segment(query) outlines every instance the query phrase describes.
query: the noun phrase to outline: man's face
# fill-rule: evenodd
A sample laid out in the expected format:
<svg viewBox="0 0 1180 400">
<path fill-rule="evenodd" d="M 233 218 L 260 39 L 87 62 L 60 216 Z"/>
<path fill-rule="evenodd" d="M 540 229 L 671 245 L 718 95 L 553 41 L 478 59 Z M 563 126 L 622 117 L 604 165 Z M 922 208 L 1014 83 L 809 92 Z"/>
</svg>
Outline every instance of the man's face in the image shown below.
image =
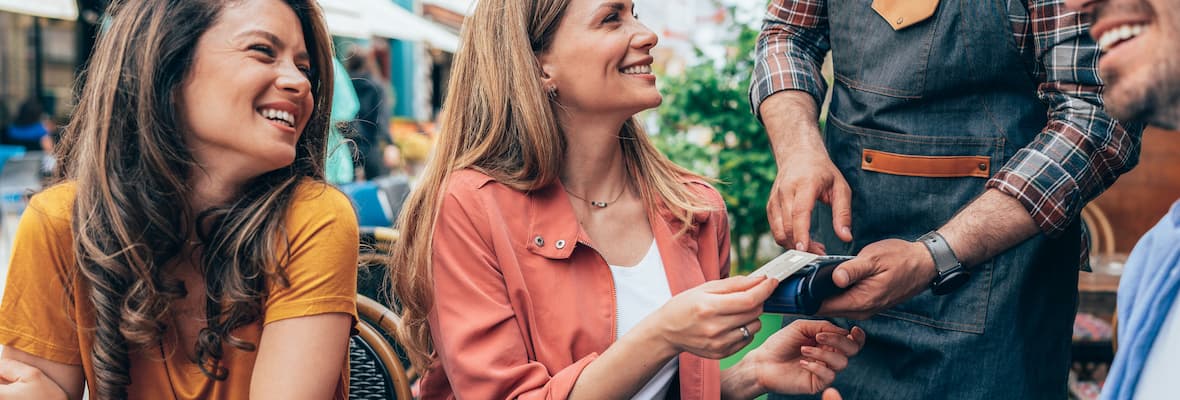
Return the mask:
<svg viewBox="0 0 1180 400">
<path fill-rule="evenodd" d="M 1123 121 L 1145 121 L 1169 129 L 1180 129 L 1180 0 L 1067 0 L 1067 5 L 1076 10 L 1083 11 L 1092 24 L 1091 34 L 1098 43 L 1102 53 L 1099 63 L 1099 72 L 1106 84 L 1103 94 L 1107 109 L 1115 117 Z"/>
</svg>

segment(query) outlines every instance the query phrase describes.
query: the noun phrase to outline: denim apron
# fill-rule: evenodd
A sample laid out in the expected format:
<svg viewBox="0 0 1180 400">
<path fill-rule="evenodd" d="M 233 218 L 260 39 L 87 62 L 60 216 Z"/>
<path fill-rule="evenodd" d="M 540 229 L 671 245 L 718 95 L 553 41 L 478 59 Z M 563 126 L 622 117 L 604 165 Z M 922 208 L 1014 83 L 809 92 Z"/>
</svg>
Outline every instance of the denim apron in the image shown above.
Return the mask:
<svg viewBox="0 0 1180 400">
<path fill-rule="evenodd" d="M 942 0 L 932 17 L 897 32 L 871 8 L 872 0 L 828 0 L 830 38 L 836 79 L 824 137 L 830 156 L 852 188 L 852 229 L 855 240 L 850 244 L 839 241 L 831 226 L 831 209 L 819 204 L 811 224 L 814 237 L 826 245 L 829 254 L 855 254 L 868 244 L 887 238 L 911 240 L 941 226 L 985 190 L 986 181 L 1020 148 L 1030 143 L 1046 124 L 1046 106 L 1038 101 L 1031 63 L 1017 53 L 1005 0 Z M 841 327 L 862 326 L 869 335 L 865 348 L 836 379 L 834 385 L 848 399 L 1066 399 L 1072 325 L 1077 303 L 1078 255 L 1082 231 L 1079 221 L 1054 240 L 1041 234 L 970 270 L 971 277 L 965 285 L 947 296 L 934 296 L 928 291 L 867 321 L 836 320 Z M 972 162 L 977 170 L 949 173 L 924 170 L 916 156 L 933 156 L 955 163 Z"/>
</svg>

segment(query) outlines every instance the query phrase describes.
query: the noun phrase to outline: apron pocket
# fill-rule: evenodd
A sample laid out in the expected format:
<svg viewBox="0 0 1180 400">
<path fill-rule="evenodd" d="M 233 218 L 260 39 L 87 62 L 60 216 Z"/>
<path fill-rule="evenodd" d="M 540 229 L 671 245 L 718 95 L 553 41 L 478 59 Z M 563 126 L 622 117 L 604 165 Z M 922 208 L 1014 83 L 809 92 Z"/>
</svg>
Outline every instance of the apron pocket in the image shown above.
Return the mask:
<svg viewBox="0 0 1180 400">
<path fill-rule="evenodd" d="M 993 263 L 989 262 L 969 268 L 971 275 L 966 284 L 954 292 L 943 296 L 937 296 L 927 290 L 907 301 L 878 314 L 882 317 L 900 320 L 941 329 L 976 334 L 984 334 L 991 291 Z"/>
<path fill-rule="evenodd" d="M 849 1 L 829 2 L 829 39 L 831 46 L 834 77 L 838 83 L 855 90 L 893 98 L 920 99 L 926 92 L 928 70 L 931 63 L 931 54 L 935 43 L 943 43 L 938 35 L 943 32 L 938 22 L 941 18 L 937 0 L 895 0 L 896 3 L 905 3 L 899 9 L 906 8 L 909 2 L 924 4 L 929 8 L 929 14 L 922 18 L 921 22 L 900 30 L 894 29 L 898 17 L 885 17 L 886 21 L 882 21 L 882 16 L 873 10 L 882 0 L 855 0 Z M 944 40 L 955 40 L 952 36 Z M 912 17 L 903 17 L 903 25 L 906 19 Z"/>
<path fill-rule="evenodd" d="M 828 117 L 829 148 L 835 162 L 853 190 L 853 216 L 854 252 L 881 239 L 896 238 L 912 241 L 923 234 L 946 223 L 964 206 L 973 200 L 985 190 L 985 183 L 1002 154 L 1003 139 L 965 132 L 941 136 L 908 134 L 854 126 L 835 118 Z M 983 333 L 992 289 L 992 262 L 970 268 L 971 276 L 964 286 L 945 296 L 935 296 L 928 291 L 878 315 L 942 329 L 978 334 Z"/>
</svg>

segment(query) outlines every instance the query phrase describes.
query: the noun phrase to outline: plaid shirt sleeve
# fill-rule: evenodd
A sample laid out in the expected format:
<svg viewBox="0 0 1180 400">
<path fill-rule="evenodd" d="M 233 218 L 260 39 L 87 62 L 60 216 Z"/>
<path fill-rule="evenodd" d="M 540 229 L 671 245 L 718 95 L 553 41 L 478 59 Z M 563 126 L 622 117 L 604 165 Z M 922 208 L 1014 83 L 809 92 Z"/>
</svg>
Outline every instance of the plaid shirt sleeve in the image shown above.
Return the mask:
<svg viewBox="0 0 1180 400">
<path fill-rule="evenodd" d="M 810 94 L 821 105 L 828 86 L 821 73 L 821 67 L 825 56 L 829 50 L 826 0 L 772 0 L 764 17 L 762 31 L 757 42 L 755 65 L 749 93 L 752 112 L 761 120 L 759 108 L 763 100 L 779 91 L 788 90 L 801 90 Z"/>
<path fill-rule="evenodd" d="M 1028 7 L 1036 65 L 1035 73 L 1039 79 L 1038 96 L 1048 107 L 1048 123 L 1033 141 L 1021 150 L 987 183 L 987 187 L 997 189 L 1019 200 L 1030 213 L 1042 232 L 1050 236 L 1057 236 L 1078 216 L 1086 203 L 1099 195 L 1121 175 L 1137 164 L 1142 127 L 1123 127 L 1105 112 L 1101 96 L 1102 84 L 1097 71 L 1098 47 L 1088 34 L 1089 25 L 1084 23 L 1077 13 L 1067 11 L 1063 0 L 1029 0 Z"/>
</svg>

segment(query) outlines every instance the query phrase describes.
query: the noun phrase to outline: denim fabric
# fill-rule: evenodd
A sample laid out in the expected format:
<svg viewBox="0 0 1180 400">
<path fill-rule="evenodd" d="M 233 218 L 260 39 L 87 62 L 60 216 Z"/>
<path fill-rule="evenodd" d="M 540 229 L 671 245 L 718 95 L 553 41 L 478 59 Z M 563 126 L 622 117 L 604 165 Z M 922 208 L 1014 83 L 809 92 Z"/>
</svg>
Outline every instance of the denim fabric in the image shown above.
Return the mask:
<svg viewBox="0 0 1180 400">
<path fill-rule="evenodd" d="M 1004 0 L 942 0 L 934 17 L 897 32 L 869 7 L 873 0 L 829 0 L 828 9 L 836 81 L 824 139 L 833 161 L 852 187 L 853 243 L 842 243 L 831 230 L 831 209 L 818 205 L 812 223 L 813 234 L 833 254 L 855 254 L 870 243 L 889 238 L 913 239 L 946 223 L 959 210 L 984 191 L 986 179 L 975 177 L 934 178 L 896 175 L 861 170 L 861 151 L 868 149 L 908 155 L 989 157 L 992 175 L 1022 147 L 1030 143 L 1046 124 L 1046 106 L 1037 100 L 1035 81 L 1017 52 Z M 1077 301 L 1078 254 L 1082 228 L 1074 222 L 1055 240 L 1039 235 L 972 269 L 968 283 L 948 296 L 934 296 L 928 291 L 867 321 L 835 320 L 840 326 L 860 325 L 868 332 L 868 344 L 833 384 L 849 399 L 1066 399 L 1072 323 Z M 819 397 L 771 396 L 780 399 Z"/>
</svg>

